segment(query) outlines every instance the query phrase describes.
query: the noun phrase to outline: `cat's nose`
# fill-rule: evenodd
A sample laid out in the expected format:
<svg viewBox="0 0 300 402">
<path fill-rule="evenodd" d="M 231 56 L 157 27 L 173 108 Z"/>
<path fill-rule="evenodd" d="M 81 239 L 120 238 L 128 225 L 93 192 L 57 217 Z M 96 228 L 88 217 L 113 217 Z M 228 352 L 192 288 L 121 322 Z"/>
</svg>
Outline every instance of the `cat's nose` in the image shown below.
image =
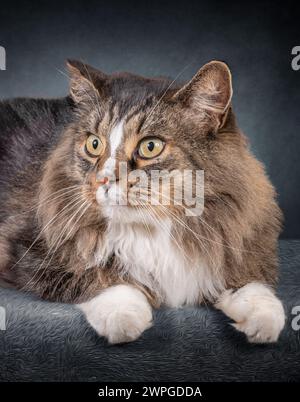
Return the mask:
<svg viewBox="0 0 300 402">
<path fill-rule="evenodd" d="M 120 178 L 117 169 L 115 172 L 111 172 L 103 171 L 98 172 L 96 176 L 96 182 L 100 185 L 109 185 L 115 182 L 118 182 Z"/>
<path fill-rule="evenodd" d="M 97 178 L 97 182 L 101 185 L 104 185 L 109 183 L 109 178 L 106 176 L 98 179 Z"/>
</svg>

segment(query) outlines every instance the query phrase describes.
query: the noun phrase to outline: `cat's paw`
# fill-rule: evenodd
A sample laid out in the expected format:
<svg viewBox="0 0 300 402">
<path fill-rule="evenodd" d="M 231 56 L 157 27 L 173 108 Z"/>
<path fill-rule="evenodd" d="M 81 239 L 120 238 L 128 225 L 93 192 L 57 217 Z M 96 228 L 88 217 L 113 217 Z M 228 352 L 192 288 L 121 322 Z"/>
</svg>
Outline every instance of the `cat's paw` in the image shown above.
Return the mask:
<svg viewBox="0 0 300 402">
<path fill-rule="evenodd" d="M 258 283 L 251 283 L 234 292 L 230 291 L 225 291 L 221 296 L 216 306 L 236 322 L 232 325 L 238 330 L 246 334 L 249 342 L 264 343 L 276 342 L 285 324 L 285 315 L 283 307 L 280 301 L 269 288 L 262 284 Z"/>
<path fill-rule="evenodd" d="M 151 328 L 152 322 L 152 309 L 144 294 L 140 291 L 132 286 L 126 285 L 117 285 L 102 291 L 98 296 L 87 302 L 79 305 L 80 309 L 84 312 L 88 321 L 98 334 L 107 338 L 108 342 L 112 344 L 135 341 L 146 329 Z"/>
<path fill-rule="evenodd" d="M 272 314 L 266 313 L 254 313 L 248 317 L 244 321 L 240 323 L 236 323 L 232 324 L 238 331 L 245 333 L 247 337 L 249 342 L 256 343 L 273 343 L 277 341 L 284 324 L 282 325 L 280 320 Z"/>
</svg>

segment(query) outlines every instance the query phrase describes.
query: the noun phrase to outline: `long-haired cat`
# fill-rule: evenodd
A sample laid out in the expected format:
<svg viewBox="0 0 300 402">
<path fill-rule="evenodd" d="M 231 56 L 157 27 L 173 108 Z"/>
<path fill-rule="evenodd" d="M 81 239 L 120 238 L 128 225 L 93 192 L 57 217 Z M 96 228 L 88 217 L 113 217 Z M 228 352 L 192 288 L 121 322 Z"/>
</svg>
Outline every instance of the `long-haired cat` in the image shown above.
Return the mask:
<svg viewBox="0 0 300 402">
<path fill-rule="evenodd" d="M 1 158 L 0 163 L 0 273 L 3 280 L 16 288 L 32 292 L 47 300 L 77 303 L 94 329 L 111 343 L 131 341 L 152 325 L 152 308 L 162 305 L 176 307 L 210 302 L 235 321 L 234 327 L 246 334 L 250 342 L 273 342 L 277 340 L 285 321 L 284 310 L 273 289 L 277 279 L 277 241 L 281 223 L 281 213 L 275 199 L 275 193 L 261 165 L 249 151 L 246 139 L 237 127 L 231 106 L 232 88 L 230 71 L 223 62 L 213 61 L 201 68 L 191 81 L 182 86 L 163 78 L 150 79 L 127 73 L 107 75 L 81 62 L 69 61 L 70 96 L 57 100 L 36 100 L 20 99 L 1 102 L 0 107 Z M 201 214 L 189 213 L 189 205 L 172 202 L 176 187 L 173 182 L 168 202 L 163 202 L 163 184 L 157 186 L 158 201 L 154 205 L 149 198 L 150 186 L 137 179 L 124 179 L 119 172 L 121 163 L 126 163 L 128 174 L 140 170 L 149 178 L 152 171 L 204 171 L 203 209 Z M 117 196 L 124 202 L 113 202 Z"/>
</svg>

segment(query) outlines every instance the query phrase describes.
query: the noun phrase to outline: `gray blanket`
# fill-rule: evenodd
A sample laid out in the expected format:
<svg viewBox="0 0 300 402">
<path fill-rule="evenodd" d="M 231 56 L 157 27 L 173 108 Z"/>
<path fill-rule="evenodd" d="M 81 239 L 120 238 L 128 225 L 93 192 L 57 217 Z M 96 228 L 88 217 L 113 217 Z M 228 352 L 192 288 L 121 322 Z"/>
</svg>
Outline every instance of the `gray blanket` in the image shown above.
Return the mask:
<svg viewBox="0 0 300 402">
<path fill-rule="evenodd" d="M 150 329 L 136 342 L 117 346 L 110 346 L 89 327 L 80 311 L 73 306 L 42 301 L 33 296 L 6 289 L 0 289 L 0 304 L 6 312 L 6 330 L 0 330 L 0 381 L 7 381 L 187 381 L 300 381 L 300 331 L 294 330 L 291 325 L 292 319 L 297 325 L 297 318 L 292 313 L 292 308 L 300 305 L 300 240 L 286 241 L 280 242 L 281 268 L 281 276 L 278 294 L 284 302 L 287 318 L 287 323 L 278 343 L 273 345 L 257 345 L 249 344 L 244 336 L 229 325 L 230 321 L 221 312 L 209 307 L 159 310 L 155 312 L 155 326 Z"/>
</svg>

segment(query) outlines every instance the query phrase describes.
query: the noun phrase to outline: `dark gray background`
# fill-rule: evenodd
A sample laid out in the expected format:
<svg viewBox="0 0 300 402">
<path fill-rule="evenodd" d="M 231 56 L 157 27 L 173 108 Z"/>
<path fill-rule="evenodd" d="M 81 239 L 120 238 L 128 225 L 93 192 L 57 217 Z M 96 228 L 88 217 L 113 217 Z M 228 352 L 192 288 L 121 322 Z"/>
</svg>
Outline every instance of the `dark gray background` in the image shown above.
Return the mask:
<svg viewBox="0 0 300 402">
<path fill-rule="evenodd" d="M 266 164 L 268 172 L 279 193 L 280 203 L 286 217 L 284 237 L 300 237 L 300 160 L 298 155 L 300 147 L 300 85 L 300 71 L 293 71 L 291 67 L 291 49 L 300 43 L 299 12 L 294 2 L 263 1 L 246 4 L 242 1 L 220 2 L 211 0 L 201 1 L 99 1 L 59 1 L 19 2 L 2 0 L 0 4 L 0 44 L 7 49 L 7 71 L 0 71 L 0 98 L 21 96 L 40 97 L 52 97 L 63 96 L 67 91 L 67 78 L 59 70 L 65 73 L 64 60 L 69 57 L 81 59 L 107 72 L 126 70 L 146 75 L 166 75 L 174 77 L 184 69 L 181 78 L 190 78 L 202 64 L 212 59 L 220 59 L 226 61 L 232 69 L 234 89 L 234 106 L 241 128 L 249 136 L 254 153 Z"/>
</svg>

